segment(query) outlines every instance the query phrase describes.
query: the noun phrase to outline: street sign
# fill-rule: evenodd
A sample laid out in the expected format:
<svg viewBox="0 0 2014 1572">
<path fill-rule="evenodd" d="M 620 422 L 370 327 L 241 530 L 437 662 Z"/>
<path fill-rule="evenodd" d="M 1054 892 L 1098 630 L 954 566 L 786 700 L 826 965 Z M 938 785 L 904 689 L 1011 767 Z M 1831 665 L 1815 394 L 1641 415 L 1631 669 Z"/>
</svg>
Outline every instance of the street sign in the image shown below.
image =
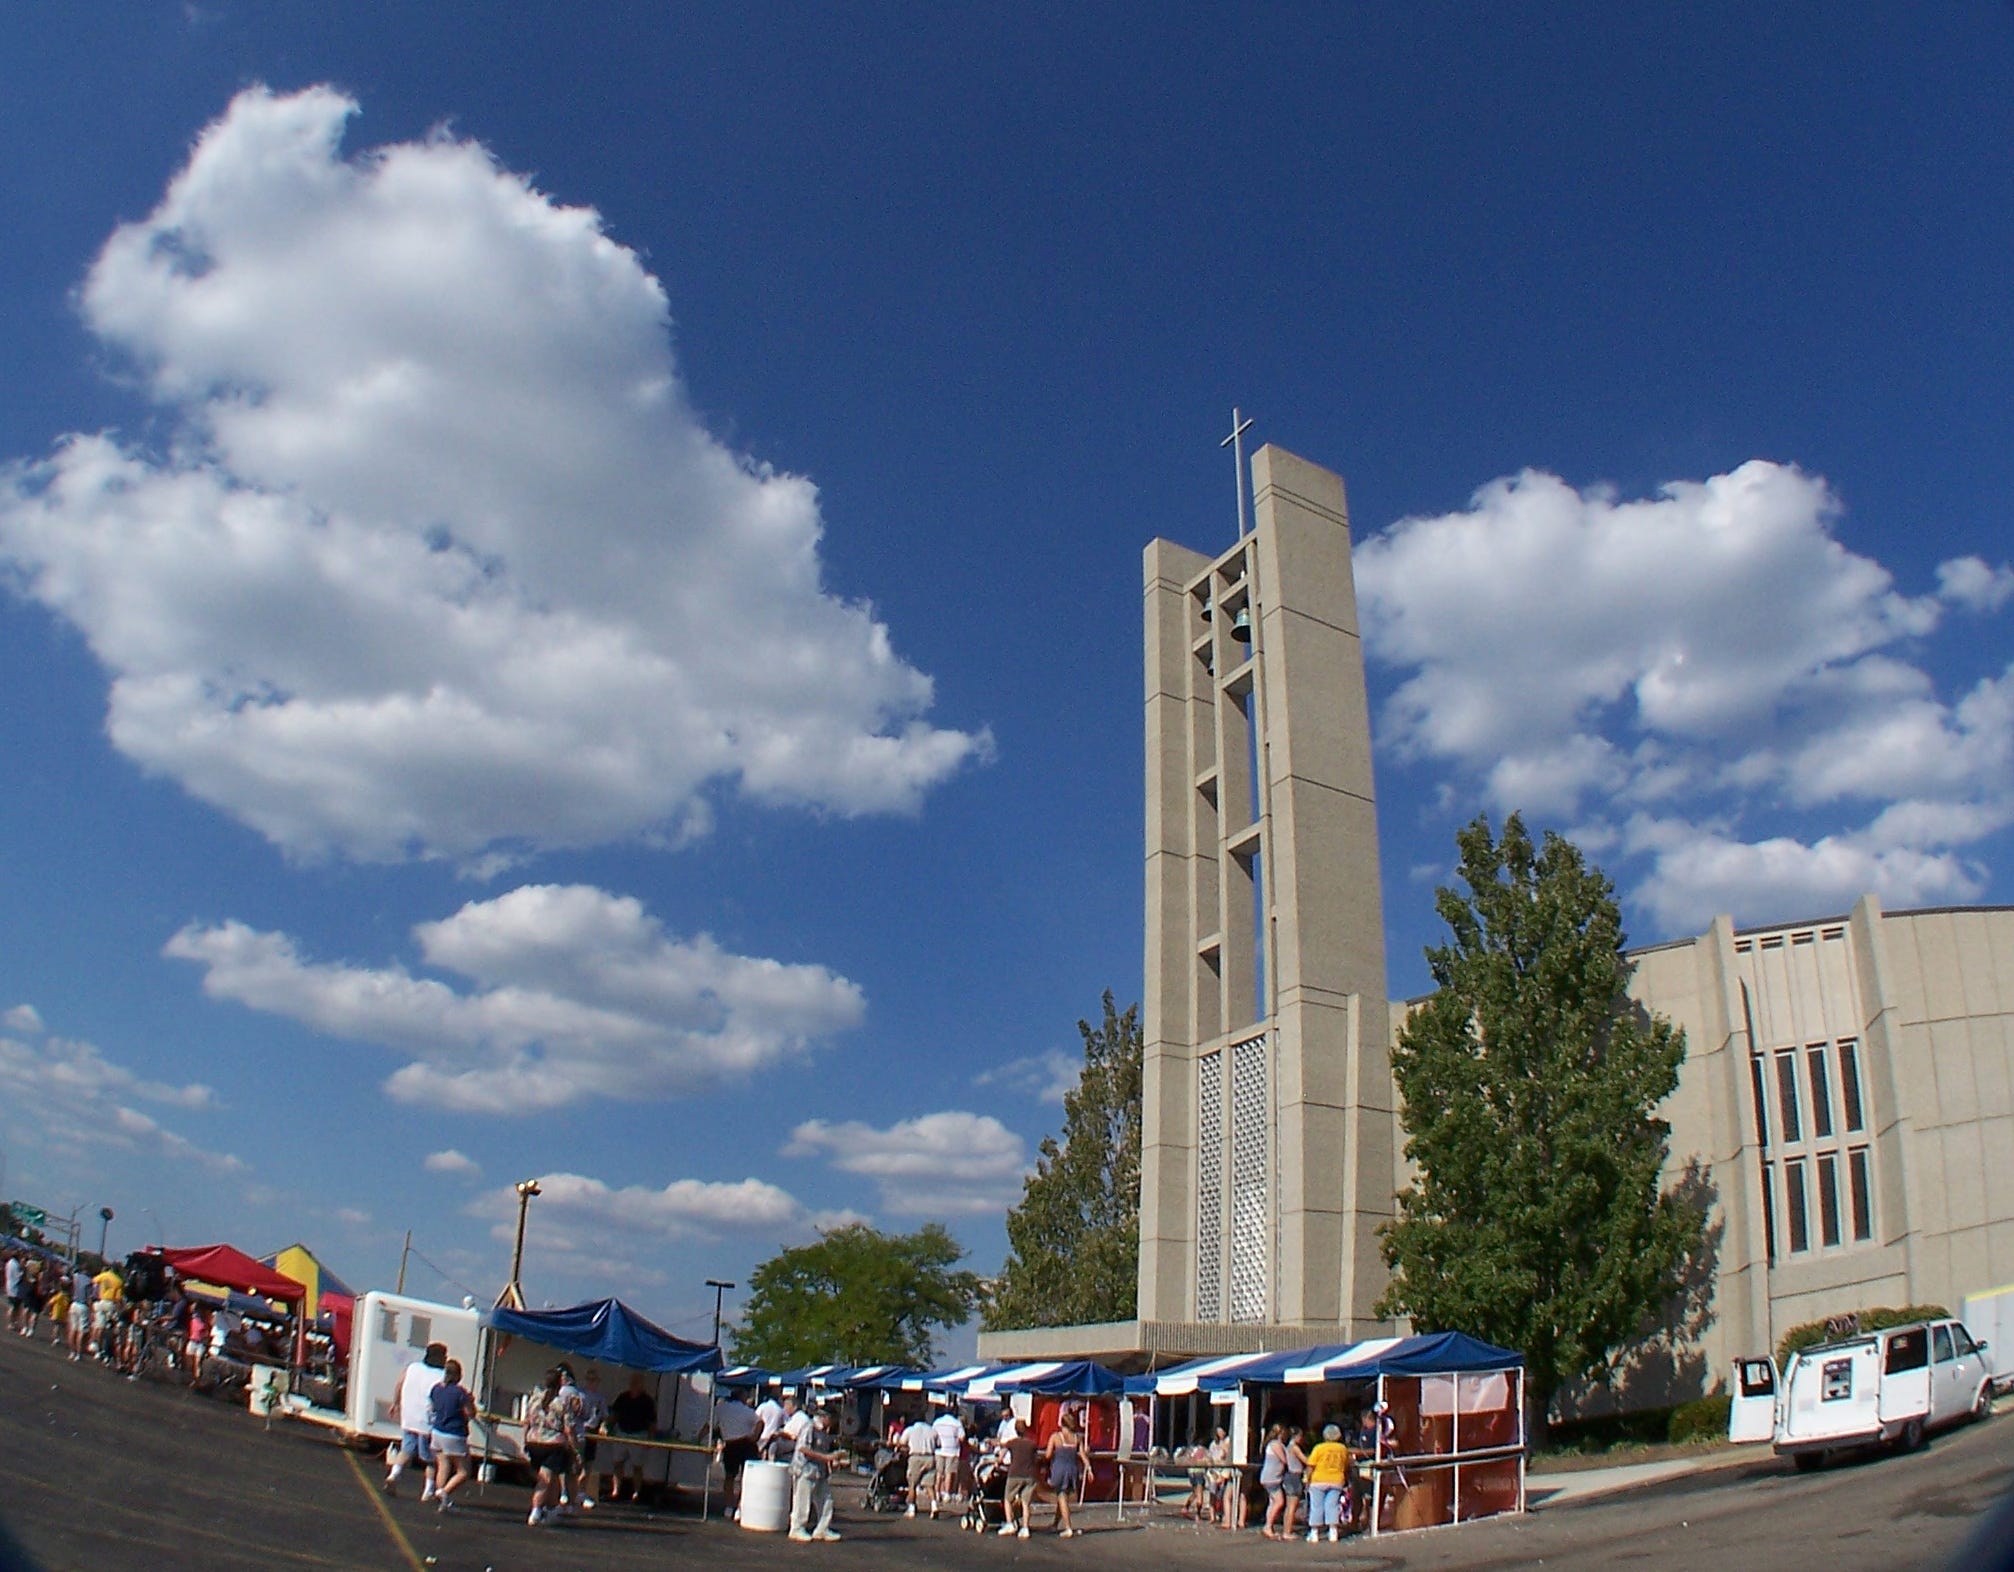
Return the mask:
<svg viewBox="0 0 2014 1572">
<path fill-rule="evenodd" d="M 15 1201 L 12 1205 L 12 1210 L 23 1225 L 38 1228 L 46 1225 L 47 1219 L 46 1210 Z"/>
</svg>

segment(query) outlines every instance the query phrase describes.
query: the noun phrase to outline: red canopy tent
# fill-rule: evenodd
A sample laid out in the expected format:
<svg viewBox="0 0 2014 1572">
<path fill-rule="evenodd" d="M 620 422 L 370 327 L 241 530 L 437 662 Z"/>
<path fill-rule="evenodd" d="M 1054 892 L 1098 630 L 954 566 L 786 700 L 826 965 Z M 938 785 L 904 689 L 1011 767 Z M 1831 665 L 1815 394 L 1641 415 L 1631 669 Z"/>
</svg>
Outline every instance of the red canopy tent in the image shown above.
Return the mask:
<svg viewBox="0 0 2014 1572">
<path fill-rule="evenodd" d="M 299 1313 L 307 1292 L 304 1284 L 269 1267 L 232 1246 L 222 1243 L 198 1247 L 162 1248 L 157 1252 L 181 1279 L 212 1284 L 291 1305 L 294 1317 L 293 1363 L 297 1368 L 305 1361 L 305 1318 Z"/>
<path fill-rule="evenodd" d="M 197 1247 L 163 1248 L 157 1252 L 181 1279 L 214 1284 L 254 1296 L 297 1304 L 305 1297 L 306 1287 L 295 1279 L 278 1272 L 226 1243 Z"/>
</svg>

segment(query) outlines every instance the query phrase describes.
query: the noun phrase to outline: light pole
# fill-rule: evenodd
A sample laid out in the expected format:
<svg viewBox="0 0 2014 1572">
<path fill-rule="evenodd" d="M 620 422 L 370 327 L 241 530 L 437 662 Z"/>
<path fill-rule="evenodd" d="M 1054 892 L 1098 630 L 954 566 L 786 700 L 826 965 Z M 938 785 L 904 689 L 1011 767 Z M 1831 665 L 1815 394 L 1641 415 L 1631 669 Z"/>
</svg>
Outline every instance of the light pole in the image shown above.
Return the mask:
<svg viewBox="0 0 2014 1572">
<path fill-rule="evenodd" d="M 101 1206 L 99 1213 L 101 1220 L 101 1242 L 99 1254 L 102 1262 L 105 1258 L 105 1254 L 109 1224 L 115 1215 L 114 1210 L 108 1206 Z"/>
<path fill-rule="evenodd" d="M 527 1215 L 530 1201 L 542 1193 L 536 1177 L 518 1182 L 515 1187 L 519 1200 L 518 1216 L 509 1283 L 504 1291 L 504 1298 L 520 1309 L 524 1303 L 520 1281 Z"/>
<path fill-rule="evenodd" d="M 715 1310 L 712 1341 L 716 1349 L 719 1344 L 722 1319 L 722 1302 L 725 1291 L 735 1288 L 737 1284 L 730 1281 L 707 1279 L 706 1286 L 716 1289 L 716 1306 Z"/>
</svg>

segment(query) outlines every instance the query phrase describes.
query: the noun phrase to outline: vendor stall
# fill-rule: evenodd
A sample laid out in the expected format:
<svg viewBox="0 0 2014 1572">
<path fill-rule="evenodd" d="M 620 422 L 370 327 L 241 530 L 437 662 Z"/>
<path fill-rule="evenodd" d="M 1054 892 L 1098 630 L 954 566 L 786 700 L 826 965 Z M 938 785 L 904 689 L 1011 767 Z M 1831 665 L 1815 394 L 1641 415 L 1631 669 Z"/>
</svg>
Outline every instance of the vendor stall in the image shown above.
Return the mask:
<svg viewBox="0 0 2014 1572">
<path fill-rule="evenodd" d="M 521 1423 L 524 1400 L 559 1354 L 572 1355 L 577 1376 L 597 1375 L 605 1398 L 613 1398 L 636 1372 L 644 1375 L 657 1411 L 657 1424 L 649 1440 L 638 1444 L 651 1455 L 643 1468 L 644 1483 L 707 1490 L 712 1446 L 707 1437 L 714 1392 L 712 1376 L 725 1366 L 717 1346 L 676 1338 L 614 1298 L 550 1310 L 533 1311 L 500 1306 L 481 1315 L 491 1341 L 482 1389 L 483 1409 L 516 1426 Z M 695 1375 L 707 1378 L 703 1387 L 694 1384 Z"/>
<path fill-rule="evenodd" d="M 1327 1424 L 1338 1425 L 1369 1482 L 1365 1519 L 1372 1533 L 1456 1523 L 1524 1509 L 1523 1356 L 1452 1332 L 1271 1353 L 1192 1361 L 1127 1383 L 1161 1401 L 1204 1395 L 1213 1407 L 1230 1409 L 1235 1460 L 1250 1462 L 1250 1439 L 1275 1422 L 1302 1425 L 1314 1436 Z"/>
</svg>

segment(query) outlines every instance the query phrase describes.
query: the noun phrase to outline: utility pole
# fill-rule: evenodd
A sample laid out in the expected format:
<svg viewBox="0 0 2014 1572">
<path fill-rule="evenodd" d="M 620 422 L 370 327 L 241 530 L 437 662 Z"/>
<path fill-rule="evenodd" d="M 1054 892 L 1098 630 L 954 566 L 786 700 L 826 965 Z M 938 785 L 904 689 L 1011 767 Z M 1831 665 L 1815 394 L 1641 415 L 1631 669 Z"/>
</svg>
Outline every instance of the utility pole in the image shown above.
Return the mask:
<svg viewBox="0 0 2014 1572">
<path fill-rule="evenodd" d="M 407 1261 L 411 1247 L 412 1231 L 410 1228 L 405 1232 L 395 1290 L 396 1294 L 403 1295 L 406 1275 Z M 522 1223 L 520 1229 L 520 1248 L 522 1236 Z M 512 1278 L 515 1280 L 515 1267 Z"/>
<path fill-rule="evenodd" d="M 716 1304 L 714 1317 L 712 1342 L 717 1349 L 719 1344 L 722 1319 L 722 1302 L 725 1291 L 735 1288 L 737 1284 L 731 1281 L 708 1279 L 705 1285 L 716 1290 Z"/>
</svg>

